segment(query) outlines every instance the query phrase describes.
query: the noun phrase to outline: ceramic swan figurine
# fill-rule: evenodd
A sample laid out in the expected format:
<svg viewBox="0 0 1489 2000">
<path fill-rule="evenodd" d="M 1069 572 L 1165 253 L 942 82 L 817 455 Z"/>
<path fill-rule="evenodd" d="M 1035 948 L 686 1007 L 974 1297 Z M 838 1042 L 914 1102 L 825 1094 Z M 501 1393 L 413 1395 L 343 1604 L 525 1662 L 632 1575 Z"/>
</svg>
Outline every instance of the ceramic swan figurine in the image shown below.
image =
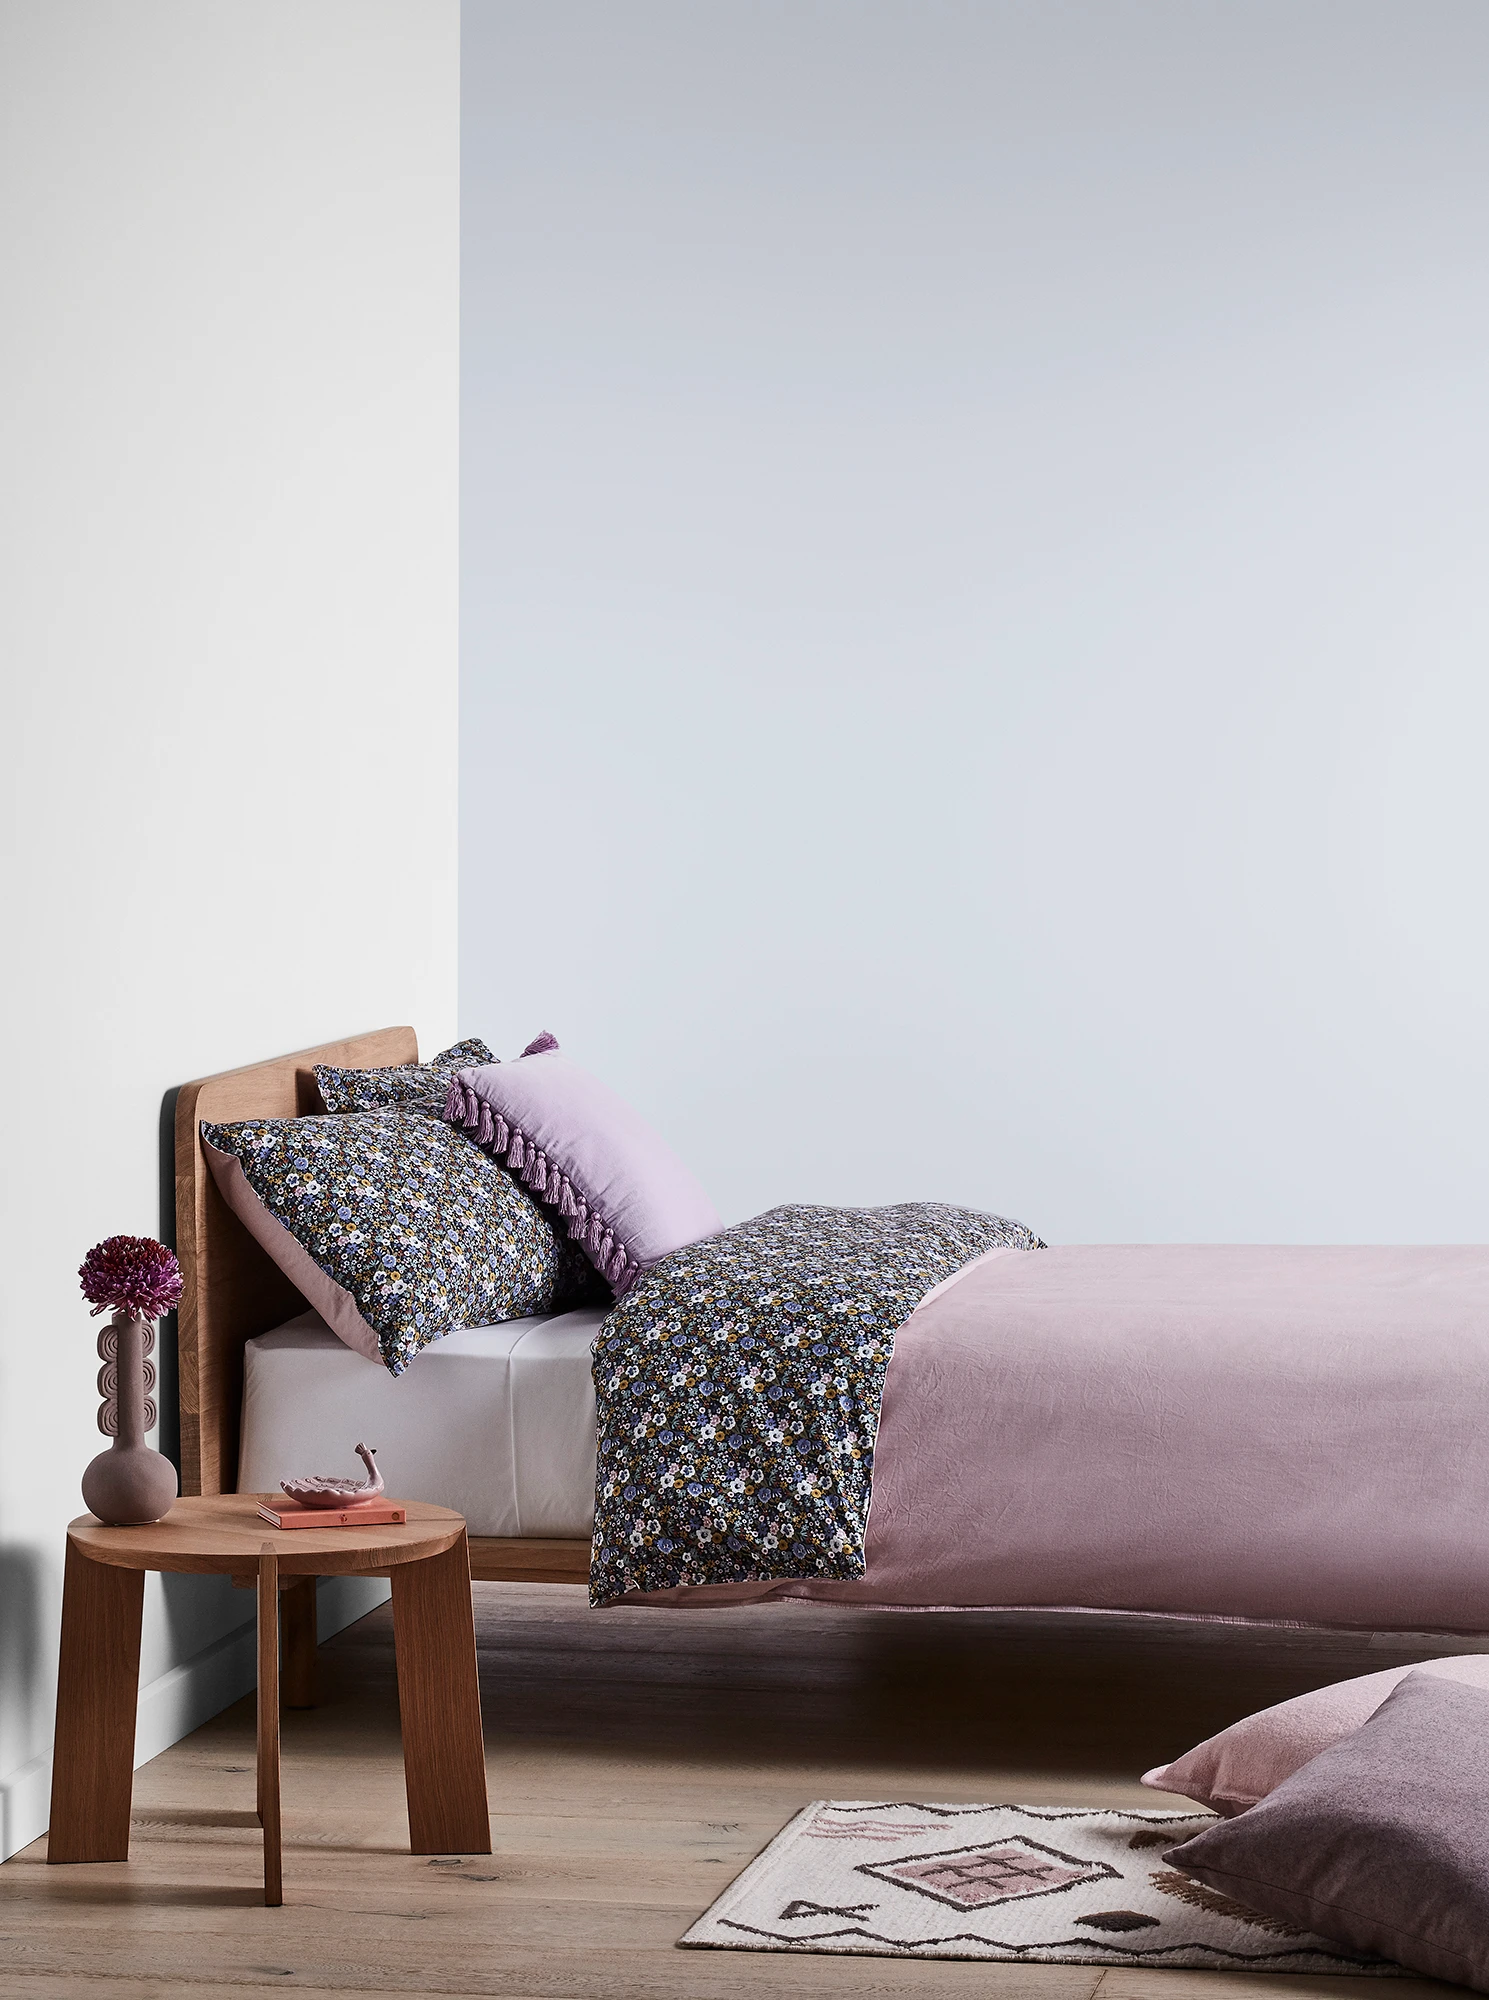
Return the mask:
<svg viewBox="0 0 1489 2000">
<path fill-rule="evenodd" d="M 346 1480 L 328 1476 L 309 1476 L 281 1482 L 282 1490 L 301 1505 L 309 1508 L 344 1509 L 369 1501 L 384 1492 L 384 1481 L 374 1462 L 376 1451 L 360 1442 L 354 1447 L 370 1475 L 365 1481 Z"/>
</svg>

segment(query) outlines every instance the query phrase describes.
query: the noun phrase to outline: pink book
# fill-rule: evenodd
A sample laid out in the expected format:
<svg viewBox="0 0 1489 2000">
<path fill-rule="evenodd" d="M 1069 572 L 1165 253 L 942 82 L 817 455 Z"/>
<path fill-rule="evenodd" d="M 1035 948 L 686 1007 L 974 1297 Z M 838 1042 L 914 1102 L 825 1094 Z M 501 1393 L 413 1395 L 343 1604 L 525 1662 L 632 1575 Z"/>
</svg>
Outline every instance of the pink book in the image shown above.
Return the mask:
<svg viewBox="0 0 1489 2000">
<path fill-rule="evenodd" d="M 287 1498 L 276 1507 L 260 1502 L 258 1509 L 260 1517 L 275 1528 L 286 1530 L 388 1525 L 406 1523 L 407 1517 L 406 1506 L 382 1500 L 339 1509 L 323 1509 L 307 1507 Z"/>
</svg>

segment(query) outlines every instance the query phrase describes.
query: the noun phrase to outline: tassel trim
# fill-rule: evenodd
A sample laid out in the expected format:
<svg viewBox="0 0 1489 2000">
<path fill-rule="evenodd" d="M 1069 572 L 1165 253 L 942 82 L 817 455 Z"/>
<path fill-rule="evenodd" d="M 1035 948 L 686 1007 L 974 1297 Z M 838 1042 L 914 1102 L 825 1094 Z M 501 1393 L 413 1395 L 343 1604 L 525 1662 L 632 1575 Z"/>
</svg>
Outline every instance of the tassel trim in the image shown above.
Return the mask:
<svg viewBox="0 0 1489 2000">
<path fill-rule="evenodd" d="M 591 1213 L 586 1201 L 560 1169 L 530 1140 L 494 1112 L 490 1104 L 454 1076 L 449 1083 L 443 1118 L 458 1127 L 555 1209 L 570 1235 L 620 1296 L 641 1276 L 641 1267 L 599 1218 Z"/>
</svg>

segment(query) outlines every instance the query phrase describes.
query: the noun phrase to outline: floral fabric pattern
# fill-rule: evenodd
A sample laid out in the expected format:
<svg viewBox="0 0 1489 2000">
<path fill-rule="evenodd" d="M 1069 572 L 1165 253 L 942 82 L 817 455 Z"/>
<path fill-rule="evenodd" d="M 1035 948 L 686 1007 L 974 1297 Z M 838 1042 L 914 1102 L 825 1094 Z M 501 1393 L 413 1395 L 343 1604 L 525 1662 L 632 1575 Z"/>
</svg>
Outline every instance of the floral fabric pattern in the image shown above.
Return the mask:
<svg viewBox="0 0 1489 2000">
<path fill-rule="evenodd" d="M 370 1069 L 345 1069 L 317 1064 L 314 1072 L 324 1105 L 328 1113 L 355 1113 L 389 1106 L 441 1116 L 451 1077 L 462 1068 L 498 1062 L 483 1040 L 471 1037 L 442 1052 L 429 1062 Z"/>
<path fill-rule="evenodd" d="M 932 1288 L 993 1247 L 1042 1249 L 1042 1241 L 1018 1222 L 942 1204 L 922 1203 L 869 1210 L 786 1205 L 675 1252 L 644 1274 L 604 1320 L 594 1348 L 599 1451 L 590 1598 L 599 1606 L 630 1592 L 689 1585 L 806 1577 L 849 1580 L 864 1575 L 864 1539 L 884 1378 L 898 1329 Z"/>
<path fill-rule="evenodd" d="M 453 1127 L 416 1113 L 386 1108 L 359 1113 L 292 1119 L 259 1119 L 201 1127 L 206 1143 L 237 1158 L 254 1193 L 334 1283 L 346 1290 L 376 1335 L 386 1367 L 399 1376 L 418 1351 L 449 1331 L 563 1308 L 583 1297 L 594 1280 L 589 1262 L 508 1174 Z"/>
</svg>

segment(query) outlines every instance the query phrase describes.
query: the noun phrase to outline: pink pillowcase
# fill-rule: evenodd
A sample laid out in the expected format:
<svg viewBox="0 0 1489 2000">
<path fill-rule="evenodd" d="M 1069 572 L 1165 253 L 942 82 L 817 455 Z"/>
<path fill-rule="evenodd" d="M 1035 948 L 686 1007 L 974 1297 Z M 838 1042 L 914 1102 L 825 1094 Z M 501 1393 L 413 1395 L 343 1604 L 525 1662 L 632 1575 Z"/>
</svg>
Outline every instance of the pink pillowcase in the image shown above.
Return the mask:
<svg viewBox="0 0 1489 2000">
<path fill-rule="evenodd" d="M 561 1055 L 554 1037 L 544 1033 L 513 1062 L 465 1068 L 451 1082 L 444 1114 L 553 1208 L 617 1295 L 624 1293 L 647 1268 L 675 1250 L 718 1232 L 722 1221 L 701 1186 L 664 1140 L 609 1088 Z"/>
<path fill-rule="evenodd" d="M 1168 1764 L 1142 1774 L 1143 1785 L 1187 1797 L 1228 1818 L 1243 1812 L 1320 1754 L 1364 1725 L 1408 1673 L 1422 1673 L 1489 1690 L 1489 1656 L 1473 1654 L 1384 1670 L 1313 1691 L 1248 1716 Z"/>
</svg>

